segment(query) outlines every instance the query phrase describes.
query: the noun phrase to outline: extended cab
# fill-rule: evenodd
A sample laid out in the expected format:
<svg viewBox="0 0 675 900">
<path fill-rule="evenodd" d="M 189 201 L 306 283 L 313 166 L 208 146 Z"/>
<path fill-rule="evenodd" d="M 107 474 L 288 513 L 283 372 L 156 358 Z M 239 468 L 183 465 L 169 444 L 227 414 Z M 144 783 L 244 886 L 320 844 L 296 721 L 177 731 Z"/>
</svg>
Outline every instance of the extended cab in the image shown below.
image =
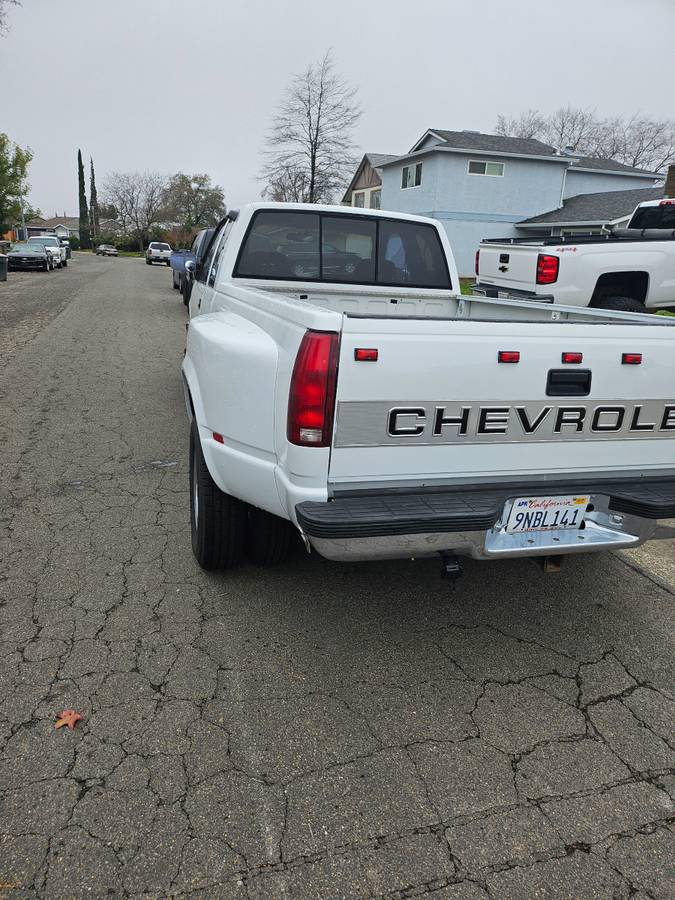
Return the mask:
<svg viewBox="0 0 675 900">
<path fill-rule="evenodd" d="M 508 296 L 569 305 L 642 312 L 675 307 L 675 198 L 643 202 L 635 210 L 627 228 L 614 230 L 608 234 L 578 235 L 540 239 L 490 239 L 482 241 L 476 256 L 476 290 L 490 297 Z"/>
<path fill-rule="evenodd" d="M 223 568 L 235 564 L 245 552 L 258 564 L 280 561 L 298 530 L 306 546 L 333 560 L 356 560 L 439 555 L 450 571 L 455 553 L 486 559 L 560 555 L 636 546 L 654 536 L 659 519 L 675 516 L 675 319 L 637 314 L 551 306 L 530 301 L 461 297 L 456 267 L 444 228 L 434 220 L 370 210 L 346 211 L 343 207 L 260 203 L 230 212 L 218 229 L 196 271 L 182 372 L 190 421 L 190 490 L 193 551 L 203 568 Z"/>
</svg>

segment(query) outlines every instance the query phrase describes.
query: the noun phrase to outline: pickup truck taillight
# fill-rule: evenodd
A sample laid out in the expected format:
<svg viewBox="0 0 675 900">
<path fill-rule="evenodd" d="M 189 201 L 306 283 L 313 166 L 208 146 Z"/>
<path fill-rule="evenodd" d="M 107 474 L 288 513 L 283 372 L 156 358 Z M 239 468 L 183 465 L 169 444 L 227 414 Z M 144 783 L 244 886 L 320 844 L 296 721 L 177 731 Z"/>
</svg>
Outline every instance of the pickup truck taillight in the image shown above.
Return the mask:
<svg viewBox="0 0 675 900">
<path fill-rule="evenodd" d="M 479 264 L 480 250 L 477 250 L 475 254 L 475 273 L 477 277 L 479 274 Z"/>
<path fill-rule="evenodd" d="M 557 282 L 559 267 L 559 259 L 557 256 L 545 254 L 539 254 L 537 259 L 536 280 L 536 284 L 551 284 Z"/>
<path fill-rule="evenodd" d="M 303 336 L 294 365 L 290 386 L 287 425 L 288 442 L 302 446 L 327 447 L 331 444 L 339 351 L 339 334 L 334 332 L 310 331 Z"/>
</svg>

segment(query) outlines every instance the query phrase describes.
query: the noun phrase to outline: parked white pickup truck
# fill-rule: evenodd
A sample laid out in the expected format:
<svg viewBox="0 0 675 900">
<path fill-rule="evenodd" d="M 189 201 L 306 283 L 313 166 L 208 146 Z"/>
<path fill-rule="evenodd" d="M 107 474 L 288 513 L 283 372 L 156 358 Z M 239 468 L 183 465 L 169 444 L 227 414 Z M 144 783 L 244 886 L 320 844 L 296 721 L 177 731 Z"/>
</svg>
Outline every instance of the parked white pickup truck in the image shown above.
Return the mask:
<svg viewBox="0 0 675 900">
<path fill-rule="evenodd" d="M 44 235 L 36 235 L 28 238 L 27 244 L 40 244 L 45 247 L 47 253 L 52 257 L 52 268 L 62 268 L 67 266 L 67 252 L 65 247 L 56 235 L 42 234 Z"/>
<path fill-rule="evenodd" d="M 637 207 L 627 227 L 606 234 L 578 235 L 540 239 L 490 239 L 482 241 L 476 256 L 477 291 L 491 297 L 506 296 L 572 305 L 641 312 L 675 307 L 675 199 L 646 201 Z"/>
<path fill-rule="evenodd" d="M 457 271 L 444 229 L 432 219 L 340 207 L 260 203 L 230 213 L 219 226 L 195 274 L 183 375 L 189 417 L 192 544 L 197 561 L 206 569 L 230 567 L 247 551 L 250 559 L 266 565 L 283 559 L 295 528 L 308 547 L 335 561 L 440 555 L 448 572 L 457 571 L 455 553 L 480 558 L 550 556 L 636 546 L 654 536 L 658 520 L 675 516 L 675 319 L 460 295 Z"/>
</svg>

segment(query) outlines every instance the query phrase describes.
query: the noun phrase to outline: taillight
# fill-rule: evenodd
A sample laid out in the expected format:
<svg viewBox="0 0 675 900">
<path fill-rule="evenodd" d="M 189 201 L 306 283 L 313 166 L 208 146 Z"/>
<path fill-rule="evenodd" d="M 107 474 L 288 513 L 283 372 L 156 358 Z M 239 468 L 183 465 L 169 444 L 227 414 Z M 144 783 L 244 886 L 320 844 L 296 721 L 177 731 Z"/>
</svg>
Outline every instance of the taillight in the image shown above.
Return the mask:
<svg viewBox="0 0 675 900">
<path fill-rule="evenodd" d="M 675 205 L 675 199 L 667 199 L 660 201 L 659 206 L 666 206 Z"/>
<path fill-rule="evenodd" d="M 479 262 L 480 250 L 477 250 L 475 254 L 475 273 L 477 277 L 479 274 Z"/>
<path fill-rule="evenodd" d="M 302 446 L 327 447 L 331 444 L 339 349 L 339 334 L 332 332 L 307 331 L 303 338 L 294 364 L 289 393 L 287 436 L 291 443 Z"/>
<path fill-rule="evenodd" d="M 578 364 L 582 363 L 583 359 L 583 354 L 579 352 L 563 352 L 561 356 L 561 362 L 564 364 Z"/>
<path fill-rule="evenodd" d="M 557 281 L 559 268 L 559 259 L 557 256 L 545 254 L 539 254 L 537 259 L 536 280 L 536 284 L 551 284 Z"/>
<path fill-rule="evenodd" d="M 627 365 L 640 365 L 642 362 L 642 353 L 622 353 L 622 364 Z"/>
<path fill-rule="evenodd" d="M 507 363 L 514 364 L 519 363 L 520 359 L 520 351 L 498 351 L 498 363 Z"/>
</svg>

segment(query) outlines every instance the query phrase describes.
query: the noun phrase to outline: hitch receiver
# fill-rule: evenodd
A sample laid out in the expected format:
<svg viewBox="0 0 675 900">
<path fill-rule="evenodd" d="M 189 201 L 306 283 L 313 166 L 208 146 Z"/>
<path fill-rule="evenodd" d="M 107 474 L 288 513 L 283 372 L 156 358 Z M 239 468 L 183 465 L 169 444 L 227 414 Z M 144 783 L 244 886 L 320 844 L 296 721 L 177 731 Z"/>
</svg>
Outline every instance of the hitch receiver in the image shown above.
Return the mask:
<svg viewBox="0 0 675 900">
<path fill-rule="evenodd" d="M 453 554 L 441 552 L 441 578 L 447 578 L 450 582 L 453 588 L 457 580 L 463 573 L 463 568 L 457 557 Z"/>
</svg>

